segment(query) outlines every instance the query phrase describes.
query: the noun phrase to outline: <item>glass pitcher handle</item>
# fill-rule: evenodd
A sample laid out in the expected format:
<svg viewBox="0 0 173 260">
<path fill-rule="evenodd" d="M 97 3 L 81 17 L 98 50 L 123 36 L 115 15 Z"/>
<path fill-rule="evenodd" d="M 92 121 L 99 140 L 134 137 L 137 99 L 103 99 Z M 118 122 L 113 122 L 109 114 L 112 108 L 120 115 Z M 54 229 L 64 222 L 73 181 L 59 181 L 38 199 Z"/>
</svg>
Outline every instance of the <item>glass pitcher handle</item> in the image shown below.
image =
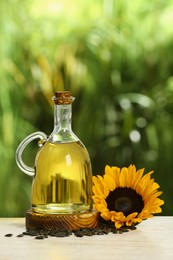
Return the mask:
<svg viewBox="0 0 173 260">
<path fill-rule="evenodd" d="M 34 176 L 35 174 L 35 169 L 32 167 L 27 166 L 23 161 L 22 158 L 22 154 L 25 148 L 29 143 L 35 139 L 47 140 L 47 135 L 44 133 L 39 131 L 34 133 L 33 133 L 26 137 L 19 145 L 16 151 L 16 161 L 19 168 L 25 173 L 30 176 Z"/>
</svg>

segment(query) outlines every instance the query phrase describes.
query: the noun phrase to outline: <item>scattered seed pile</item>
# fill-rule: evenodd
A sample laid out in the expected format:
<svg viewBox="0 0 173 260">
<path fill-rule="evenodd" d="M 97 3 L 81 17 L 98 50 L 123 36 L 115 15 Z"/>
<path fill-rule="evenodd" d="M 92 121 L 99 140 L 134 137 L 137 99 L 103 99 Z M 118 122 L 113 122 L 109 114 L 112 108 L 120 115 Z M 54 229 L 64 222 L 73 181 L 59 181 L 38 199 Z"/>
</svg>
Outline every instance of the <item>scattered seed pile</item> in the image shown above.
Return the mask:
<svg viewBox="0 0 173 260">
<path fill-rule="evenodd" d="M 28 236 L 32 236 L 40 240 L 50 237 L 67 237 L 73 234 L 77 237 L 89 236 L 100 235 L 106 235 L 110 233 L 117 234 L 121 234 L 127 232 L 128 232 L 131 230 L 135 230 L 136 228 L 135 226 L 127 227 L 123 227 L 117 230 L 113 224 L 113 223 L 102 222 L 98 228 L 82 228 L 78 230 L 34 230 L 27 230 L 16 236 L 19 237 Z M 8 234 L 6 234 L 5 237 L 11 237 L 14 235 L 10 233 Z"/>
</svg>

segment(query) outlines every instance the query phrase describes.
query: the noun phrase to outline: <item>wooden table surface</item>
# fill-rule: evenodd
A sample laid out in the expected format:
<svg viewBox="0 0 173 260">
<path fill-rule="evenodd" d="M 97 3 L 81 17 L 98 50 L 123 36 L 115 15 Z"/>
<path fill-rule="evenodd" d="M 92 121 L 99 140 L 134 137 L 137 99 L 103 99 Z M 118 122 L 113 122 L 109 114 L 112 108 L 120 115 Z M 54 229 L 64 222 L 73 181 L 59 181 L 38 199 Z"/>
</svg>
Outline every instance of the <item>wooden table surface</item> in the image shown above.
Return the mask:
<svg viewBox="0 0 173 260">
<path fill-rule="evenodd" d="M 173 259 L 173 217 L 155 217 L 144 221 L 139 225 L 136 230 L 121 234 L 113 234 L 85 237 L 80 238 L 73 235 L 69 237 L 63 238 L 49 237 L 43 240 L 38 240 L 33 237 L 25 236 L 20 238 L 15 236 L 25 231 L 25 218 L 0 218 L 0 260 L 23 260 L 27 259 L 34 260 L 98 260 L 138 259 L 156 260 L 165 259 Z M 4 237 L 8 233 L 12 233 L 13 237 Z"/>
</svg>

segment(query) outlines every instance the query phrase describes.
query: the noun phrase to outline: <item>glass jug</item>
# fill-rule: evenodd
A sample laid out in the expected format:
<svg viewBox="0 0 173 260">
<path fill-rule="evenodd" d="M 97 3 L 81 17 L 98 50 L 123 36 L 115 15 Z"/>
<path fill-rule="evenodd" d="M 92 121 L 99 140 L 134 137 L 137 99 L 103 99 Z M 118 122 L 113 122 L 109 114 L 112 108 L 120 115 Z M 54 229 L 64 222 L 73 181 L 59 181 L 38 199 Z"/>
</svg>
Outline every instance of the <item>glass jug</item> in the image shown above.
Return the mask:
<svg viewBox="0 0 173 260">
<path fill-rule="evenodd" d="M 24 139 L 19 145 L 16 152 L 16 162 L 20 169 L 25 173 L 33 177 L 32 188 L 32 208 L 35 212 L 53 214 L 66 214 L 86 212 L 92 210 L 92 173 L 89 155 L 85 147 L 79 139 L 73 132 L 71 128 L 71 114 L 72 116 L 71 108 L 74 98 L 70 95 L 70 91 L 65 91 L 61 92 L 56 92 L 53 98 L 54 102 L 54 129 L 50 136 L 47 137 L 45 133 L 41 132 L 35 132 Z M 40 140 L 38 143 L 40 147 L 36 155 L 35 164 L 34 168 L 27 166 L 22 159 L 22 154 L 26 146 L 32 141 L 39 138 Z"/>
</svg>

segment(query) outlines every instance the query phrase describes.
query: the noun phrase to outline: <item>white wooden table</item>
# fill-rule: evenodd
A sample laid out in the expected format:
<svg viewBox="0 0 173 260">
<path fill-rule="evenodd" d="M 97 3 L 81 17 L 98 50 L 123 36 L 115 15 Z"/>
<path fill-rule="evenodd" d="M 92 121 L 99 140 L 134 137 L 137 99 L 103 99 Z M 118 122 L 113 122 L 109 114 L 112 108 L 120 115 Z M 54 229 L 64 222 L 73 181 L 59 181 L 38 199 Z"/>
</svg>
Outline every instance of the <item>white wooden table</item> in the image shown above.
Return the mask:
<svg viewBox="0 0 173 260">
<path fill-rule="evenodd" d="M 26 236 L 19 238 L 15 236 L 25 231 L 25 218 L 0 218 L 0 260 L 23 260 L 27 259 L 34 260 L 100 260 L 136 259 L 135 260 L 147 259 L 148 260 L 173 259 L 173 217 L 155 217 L 142 222 L 138 227 L 137 225 L 137 230 L 121 234 L 111 234 L 98 236 L 84 237 L 80 238 L 73 235 L 69 237 L 63 238 L 49 237 L 43 240 L 36 240 L 34 237 Z M 4 237 L 8 233 L 12 233 L 13 237 Z"/>
</svg>

